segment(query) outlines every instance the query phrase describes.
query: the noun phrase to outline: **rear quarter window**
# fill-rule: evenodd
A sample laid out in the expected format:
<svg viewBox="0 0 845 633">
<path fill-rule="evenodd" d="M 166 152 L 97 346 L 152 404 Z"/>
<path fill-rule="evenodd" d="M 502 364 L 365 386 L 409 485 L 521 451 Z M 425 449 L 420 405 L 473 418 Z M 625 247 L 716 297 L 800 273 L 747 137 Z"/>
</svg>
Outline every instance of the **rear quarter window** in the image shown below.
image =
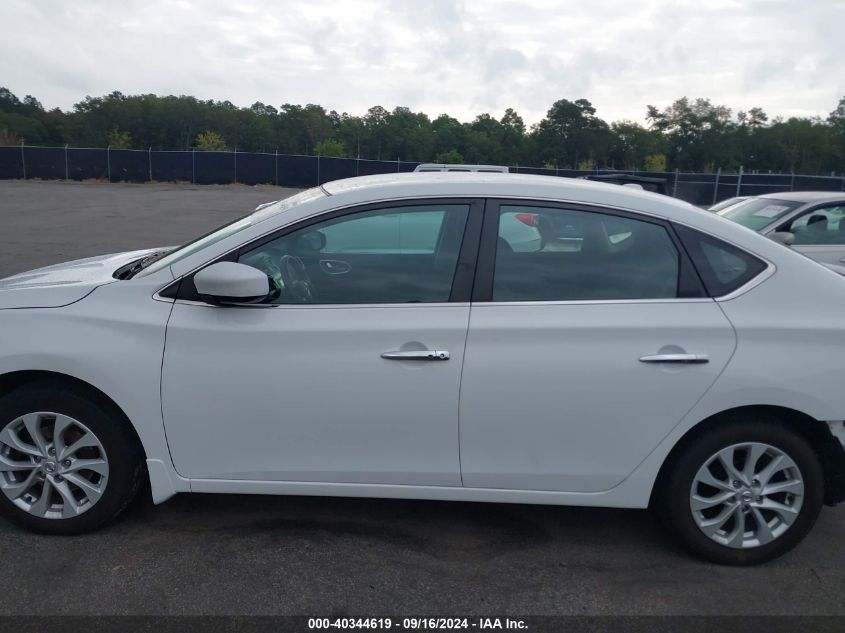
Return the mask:
<svg viewBox="0 0 845 633">
<path fill-rule="evenodd" d="M 724 296 L 740 288 L 764 271 L 767 266 L 765 262 L 753 255 L 739 248 L 699 231 L 680 225 L 674 225 L 675 230 L 693 262 L 708 294 L 712 297 Z"/>
</svg>

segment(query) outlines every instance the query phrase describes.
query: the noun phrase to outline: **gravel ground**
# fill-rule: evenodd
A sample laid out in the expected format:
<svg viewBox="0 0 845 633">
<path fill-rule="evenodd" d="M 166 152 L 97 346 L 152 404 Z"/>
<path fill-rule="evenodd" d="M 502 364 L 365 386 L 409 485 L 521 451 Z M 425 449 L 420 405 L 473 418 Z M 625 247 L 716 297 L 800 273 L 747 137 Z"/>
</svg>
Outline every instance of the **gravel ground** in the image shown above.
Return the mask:
<svg viewBox="0 0 845 633">
<path fill-rule="evenodd" d="M 725 568 L 698 561 L 672 543 L 649 512 L 487 504 L 281 497 L 181 495 L 157 507 L 142 497 L 117 522 L 95 534 L 64 538 L 33 536 L 0 520 L 0 614 L 164 614 L 457 615 L 792 614 L 845 614 L 845 508 L 825 509 L 814 531 L 798 549 L 774 563 L 758 568 Z M 245 213 L 259 203 L 289 195 L 293 190 L 231 186 L 125 185 L 0 182 L 0 276 L 87 255 L 182 242 Z"/>
<path fill-rule="evenodd" d="M 259 204 L 289 196 L 299 190 L 269 186 L 216 185 L 202 186 L 187 185 L 101 184 L 46 182 L 4 181 L 0 186 L 0 277 L 54 263 L 101 254 L 183 243 L 247 213 Z"/>
</svg>

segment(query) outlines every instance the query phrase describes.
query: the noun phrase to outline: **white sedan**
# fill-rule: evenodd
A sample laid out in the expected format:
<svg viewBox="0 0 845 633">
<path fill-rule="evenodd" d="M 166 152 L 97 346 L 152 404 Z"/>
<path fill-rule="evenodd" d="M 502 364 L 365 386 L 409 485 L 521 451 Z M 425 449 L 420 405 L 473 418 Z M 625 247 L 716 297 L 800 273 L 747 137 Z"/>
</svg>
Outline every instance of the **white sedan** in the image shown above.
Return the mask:
<svg viewBox="0 0 845 633">
<path fill-rule="evenodd" d="M 67 534 L 91 530 L 114 518 L 147 478 L 157 504 L 180 492 L 383 497 L 658 509 L 673 533 L 695 552 L 713 561 L 738 565 L 765 562 L 791 549 L 809 532 L 823 506 L 845 499 L 845 325 L 845 278 L 750 230 L 667 197 L 623 187 L 561 178 L 500 174 L 416 173 L 336 181 L 269 205 L 181 248 L 110 255 L 32 271 L 0 282 L 0 509 L 8 519 L 42 533 Z M 536 227 L 542 238 L 516 246 L 507 241 L 514 221 Z"/>
</svg>

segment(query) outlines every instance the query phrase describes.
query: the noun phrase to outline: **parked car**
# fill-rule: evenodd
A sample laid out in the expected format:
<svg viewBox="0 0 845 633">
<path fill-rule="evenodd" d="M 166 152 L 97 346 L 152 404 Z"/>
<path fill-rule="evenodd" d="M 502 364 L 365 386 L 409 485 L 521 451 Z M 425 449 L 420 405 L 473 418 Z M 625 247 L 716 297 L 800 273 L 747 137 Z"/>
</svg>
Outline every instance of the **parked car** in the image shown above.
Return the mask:
<svg viewBox="0 0 845 633">
<path fill-rule="evenodd" d="M 632 187 L 636 186 L 647 191 L 667 195 L 669 192 L 666 179 L 623 173 L 607 173 L 605 174 L 595 174 L 580 176 L 579 178 L 612 184 L 625 185 Z"/>
<path fill-rule="evenodd" d="M 509 169 L 507 166 L 468 164 L 430 163 L 422 163 L 415 167 L 414 172 L 471 172 L 494 173 L 509 173 Z"/>
<path fill-rule="evenodd" d="M 836 265 L 845 263 L 845 222 L 841 222 L 845 214 L 845 192 L 810 192 L 788 192 L 751 197 L 719 212 L 720 216 L 724 217 L 783 243 L 819 262 Z"/>
<path fill-rule="evenodd" d="M 806 537 L 823 506 L 845 499 L 845 324 L 845 279 L 772 241 L 672 198 L 630 188 L 562 178 L 516 175 L 430 173 L 373 176 L 332 182 L 267 206 L 182 247 L 96 257 L 11 276 L 0 283 L 0 512 L 14 522 L 43 533 L 72 534 L 92 530 L 116 517 L 147 479 L 156 504 L 182 492 L 382 497 L 657 509 L 677 538 L 703 557 L 725 564 L 757 564 L 785 553 Z M 543 239 L 520 252 L 507 239 L 508 217 L 531 216 Z"/>
<path fill-rule="evenodd" d="M 712 212 L 717 212 L 732 206 L 749 198 L 749 196 L 736 196 L 721 201 L 709 207 L 708 210 Z"/>
</svg>

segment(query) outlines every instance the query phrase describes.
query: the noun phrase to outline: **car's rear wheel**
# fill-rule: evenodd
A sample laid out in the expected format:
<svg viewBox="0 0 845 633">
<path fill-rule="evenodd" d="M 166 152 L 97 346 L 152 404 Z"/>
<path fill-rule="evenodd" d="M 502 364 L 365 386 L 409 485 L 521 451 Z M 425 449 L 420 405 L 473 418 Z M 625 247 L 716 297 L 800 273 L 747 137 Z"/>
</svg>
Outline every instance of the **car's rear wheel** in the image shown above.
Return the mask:
<svg viewBox="0 0 845 633">
<path fill-rule="evenodd" d="M 143 454 L 126 421 L 103 402 L 82 395 L 65 385 L 39 383 L 21 387 L 0 400 L 0 512 L 13 522 L 36 531 L 55 534 L 74 534 L 94 529 L 113 518 L 128 505 L 138 490 L 143 474 Z"/>
<path fill-rule="evenodd" d="M 667 523 L 684 544 L 703 557 L 720 564 L 749 565 L 769 561 L 789 551 L 803 539 L 815 523 L 823 503 L 823 473 L 817 456 L 806 440 L 778 421 L 746 420 L 715 428 L 696 438 L 673 460 L 660 508 Z"/>
</svg>

